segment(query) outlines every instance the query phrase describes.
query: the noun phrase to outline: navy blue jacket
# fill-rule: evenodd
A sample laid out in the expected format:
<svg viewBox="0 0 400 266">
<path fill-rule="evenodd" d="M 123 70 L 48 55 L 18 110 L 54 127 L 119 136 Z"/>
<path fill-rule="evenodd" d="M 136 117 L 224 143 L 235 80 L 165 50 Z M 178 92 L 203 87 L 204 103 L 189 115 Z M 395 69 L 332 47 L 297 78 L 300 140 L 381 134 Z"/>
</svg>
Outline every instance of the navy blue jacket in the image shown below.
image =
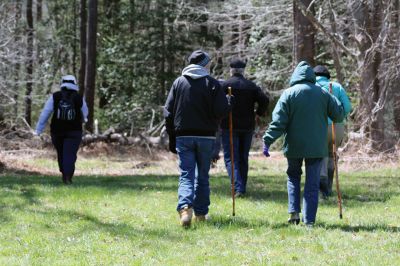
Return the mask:
<svg viewBox="0 0 400 266">
<path fill-rule="evenodd" d="M 164 115 L 166 122 L 166 126 L 168 134 L 173 134 L 177 136 L 215 136 L 219 121 L 228 114 L 230 108 L 224 92 L 217 80 L 209 76 L 193 78 L 189 76 L 181 76 L 174 81 L 164 107 Z"/>
<path fill-rule="evenodd" d="M 238 73 L 233 76 L 222 84 L 223 89 L 227 94 L 228 90 L 228 86 L 232 88 L 232 93 L 235 98 L 235 103 L 232 111 L 233 129 L 238 130 L 249 131 L 254 130 L 255 124 L 255 114 L 262 116 L 266 111 L 269 103 L 269 99 L 263 91 L 253 82 L 248 80 Z M 226 118 L 221 121 L 221 129 L 229 129 L 228 119 Z M 257 102 L 257 108 L 255 111 L 255 105 Z"/>
</svg>

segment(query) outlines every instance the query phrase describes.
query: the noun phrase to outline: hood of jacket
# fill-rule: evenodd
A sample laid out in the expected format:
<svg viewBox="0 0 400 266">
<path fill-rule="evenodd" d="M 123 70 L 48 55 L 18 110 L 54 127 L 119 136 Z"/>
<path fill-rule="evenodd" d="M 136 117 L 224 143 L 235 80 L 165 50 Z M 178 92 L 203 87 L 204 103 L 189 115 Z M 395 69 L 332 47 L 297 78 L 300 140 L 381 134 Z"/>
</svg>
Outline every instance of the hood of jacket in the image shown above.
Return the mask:
<svg viewBox="0 0 400 266">
<path fill-rule="evenodd" d="M 316 81 L 316 77 L 314 72 L 310 65 L 305 61 L 301 61 L 296 67 L 291 77 L 290 82 L 290 86 L 293 86 L 300 83 L 309 82 L 314 84 Z"/>
<path fill-rule="evenodd" d="M 79 89 L 78 85 L 70 83 L 63 83 L 60 87 L 61 91 L 64 87 L 65 88 L 69 90 L 73 90 L 78 92 L 79 90 Z"/>
<path fill-rule="evenodd" d="M 327 77 L 323 76 L 316 76 L 316 81 L 317 85 L 320 85 L 322 87 L 328 85 L 330 81 Z"/>
<path fill-rule="evenodd" d="M 191 78 L 194 79 L 198 79 L 209 75 L 208 70 L 205 68 L 199 65 L 193 64 L 191 64 L 189 65 L 183 69 L 182 74 L 182 76 L 186 76 Z"/>
</svg>

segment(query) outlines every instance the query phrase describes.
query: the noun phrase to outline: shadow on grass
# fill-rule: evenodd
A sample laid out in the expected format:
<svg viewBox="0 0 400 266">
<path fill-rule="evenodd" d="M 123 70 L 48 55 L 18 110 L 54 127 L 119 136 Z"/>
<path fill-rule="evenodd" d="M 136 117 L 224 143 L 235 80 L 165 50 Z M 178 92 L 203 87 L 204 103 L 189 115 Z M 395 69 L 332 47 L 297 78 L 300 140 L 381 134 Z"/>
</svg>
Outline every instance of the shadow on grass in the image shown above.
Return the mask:
<svg viewBox="0 0 400 266">
<path fill-rule="evenodd" d="M 362 232 L 360 231 L 368 232 L 383 231 L 391 233 L 400 233 L 400 227 L 382 224 L 359 225 L 339 224 L 334 224 L 318 223 L 318 227 L 320 227 L 329 230 L 337 230 L 337 229 L 341 230 L 345 232 Z"/>
<path fill-rule="evenodd" d="M 74 184 L 69 188 L 76 189 L 91 187 L 101 188 L 110 191 L 132 190 L 137 191 L 168 191 L 177 193 L 178 185 L 178 175 L 134 175 L 132 176 L 78 176 L 74 177 Z M 286 202 L 287 198 L 287 193 L 285 189 L 284 183 L 276 182 L 274 178 L 259 180 L 255 179 L 252 184 L 248 186 L 248 192 L 246 198 L 251 201 L 263 201 Z M 35 173 L 29 174 L 23 173 L 19 174 L 11 173 L 13 174 L 0 176 L 0 186 L 5 187 L 21 186 L 25 189 L 35 185 L 57 187 L 64 187 L 65 185 L 61 183 L 61 178 L 57 176 L 39 175 Z M 213 176 L 210 180 L 211 193 L 231 198 L 231 192 L 230 180 L 223 176 Z"/>
<path fill-rule="evenodd" d="M 127 237 L 131 240 L 136 240 L 139 238 L 143 238 L 144 235 L 148 237 L 162 238 L 166 238 L 169 240 L 178 240 L 181 238 L 179 235 L 170 233 L 175 231 L 159 228 L 151 229 L 143 227 L 135 227 L 125 223 L 119 222 L 111 223 L 113 222 L 105 222 L 100 220 L 96 217 L 91 215 L 81 213 L 76 211 L 58 209 L 46 208 L 43 210 L 26 210 L 36 215 L 40 214 L 44 216 L 52 217 L 54 220 L 54 216 L 61 218 L 69 218 L 72 222 L 75 220 L 84 221 L 89 223 L 79 227 L 79 231 L 74 233 L 79 236 L 86 232 L 91 231 L 105 231 L 113 236 L 122 237 Z"/>
</svg>

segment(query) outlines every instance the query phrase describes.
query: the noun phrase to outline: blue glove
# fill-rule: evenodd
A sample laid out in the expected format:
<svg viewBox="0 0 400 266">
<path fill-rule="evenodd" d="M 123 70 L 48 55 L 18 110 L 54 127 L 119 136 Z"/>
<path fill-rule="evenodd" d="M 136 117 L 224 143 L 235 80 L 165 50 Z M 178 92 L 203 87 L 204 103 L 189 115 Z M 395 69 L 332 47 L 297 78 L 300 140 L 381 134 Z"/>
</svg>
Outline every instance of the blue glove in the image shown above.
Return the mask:
<svg viewBox="0 0 400 266">
<path fill-rule="evenodd" d="M 269 150 L 269 146 L 268 145 L 264 143 L 263 149 L 263 153 L 266 157 L 270 157 Z"/>
<path fill-rule="evenodd" d="M 235 97 L 232 95 L 228 95 L 227 93 L 226 97 L 228 102 L 228 105 L 232 107 L 235 103 Z"/>
</svg>

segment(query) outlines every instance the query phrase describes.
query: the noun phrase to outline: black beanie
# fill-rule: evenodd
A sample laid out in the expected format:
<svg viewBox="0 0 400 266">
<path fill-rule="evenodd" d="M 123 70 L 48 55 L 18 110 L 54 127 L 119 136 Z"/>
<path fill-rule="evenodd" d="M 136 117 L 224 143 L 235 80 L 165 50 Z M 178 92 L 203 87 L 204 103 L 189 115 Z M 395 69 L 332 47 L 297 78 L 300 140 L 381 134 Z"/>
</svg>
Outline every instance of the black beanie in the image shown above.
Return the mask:
<svg viewBox="0 0 400 266">
<path fill-rule="evenodd" d="M 243 61 L 239 59 L 233 59 L 230 63 L 230 67 L 233 68 L 245 68 L 246 66 L 246 62 Z"/>
<path fill-rule="evenodd" d="M 329 80 L 330 78 L 331 77 L 329 72 L 327 68 L 326 67 L 321 65 L 317 65 L 317 66 L 313 68 L 313 70 L 316 76 L 323 76 L 328 78 Z"/>
<path fill-rule="evenodd" d="M 191 64 L 196 64 L 205 67 L 208 63 L 210 60 L 210 58 L 208 54 L 207 53 L 200 50 L 196 50 L 190 55 L 188 59 L 190 65 Z"/>
</svg>

